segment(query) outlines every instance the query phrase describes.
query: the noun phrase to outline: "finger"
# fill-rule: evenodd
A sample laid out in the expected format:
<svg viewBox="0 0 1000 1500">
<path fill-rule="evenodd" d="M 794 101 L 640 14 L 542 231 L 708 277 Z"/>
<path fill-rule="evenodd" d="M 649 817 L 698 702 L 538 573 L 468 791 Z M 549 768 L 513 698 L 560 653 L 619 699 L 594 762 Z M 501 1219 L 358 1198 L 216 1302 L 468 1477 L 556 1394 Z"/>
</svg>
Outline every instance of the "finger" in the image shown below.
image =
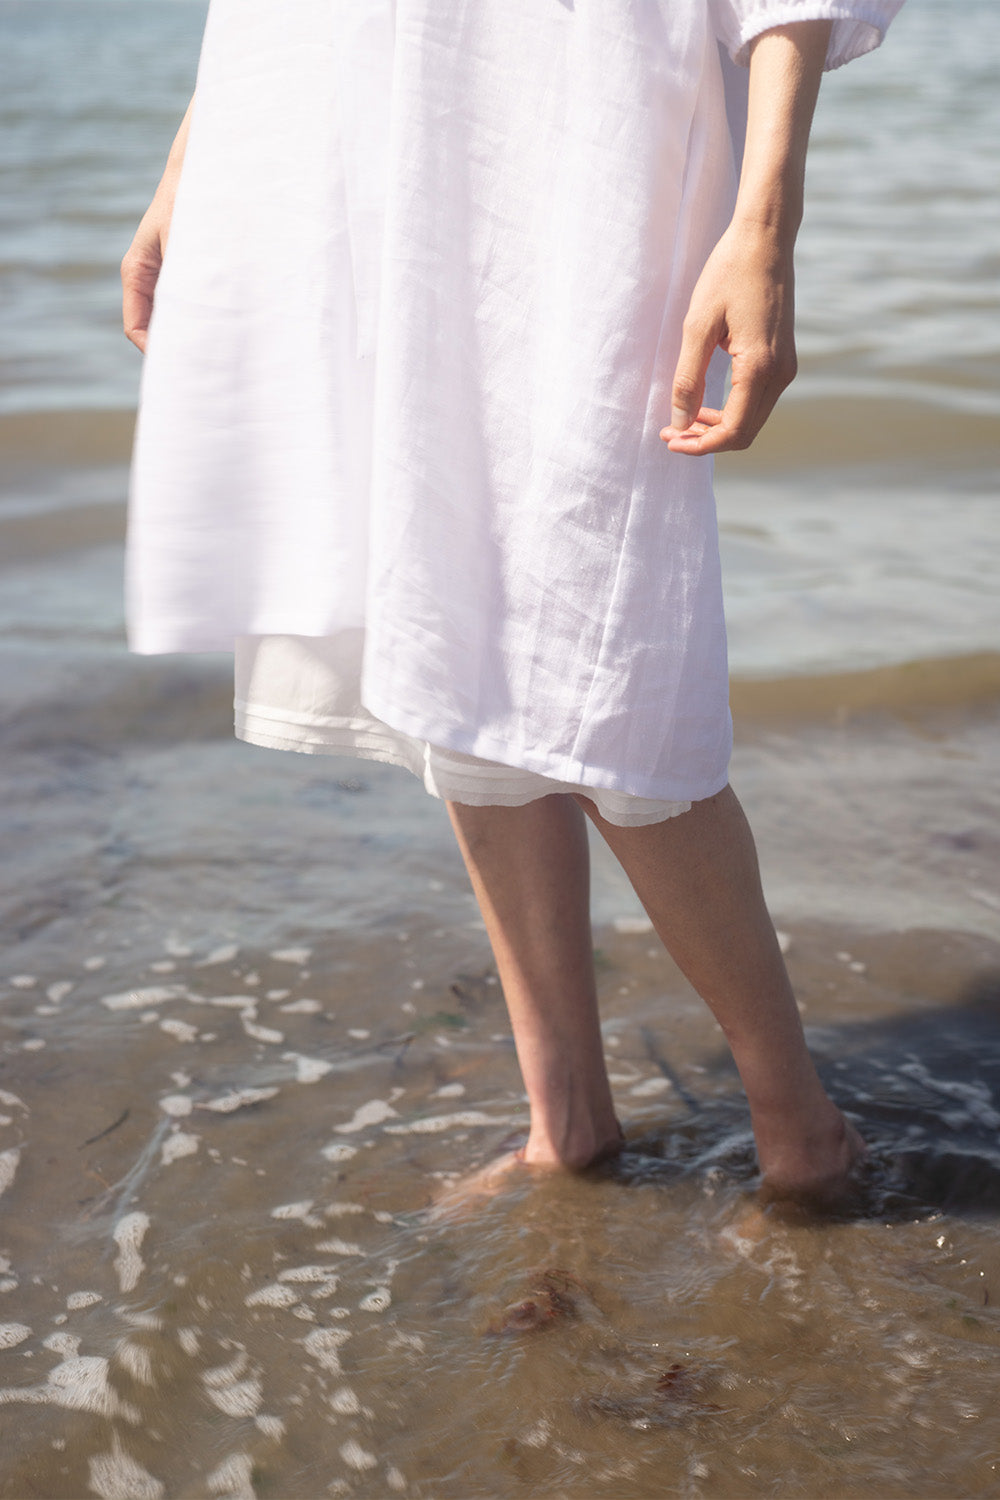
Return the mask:
<svg viewBox="0 0 1000 1500">
<path fill-rule="evenodd" d="M 153 296 L 159 269 L 148 264 L 129 262 L 127 257 L 122 267 L 122 283 L 123 287 L 122 308 L 123 327 L 126 335 L 139 349 L 144 351 L 153 303 Z"/>
<path fill-rule="evenodd" d="M 749 446 L 758 429 L 757 413 L 761 400 L 761 392 L 756 383 L 739 384 L 735 379 L 720 415 L 720 422 L 714 425 L 711 436 L 712 442 L 710 451 L 726 451 L 732 448 Z"/>
<path fill-rule="evenodd" d="M 702 456 L 732 451 L 740 451 L 750 446 L 756 433 L 752 431 L 749 436 L 745 427 L 731 429 L 724 418 L 716 426 L 698 431 L 693 430 L 670 439 L 667 444 L 670 451 L 695 456 Z"/>
<path fill-rule="evenodd" d="M 685 433 L 703 432 L 706 427 L 712 427 L 718 424 L 722 417 L 722 413 L 718 410 L 700 406 L 694 418 L 683 431 Z M 682 430 L 671 424 L 660 430 L 659 436 L 665 440 L 681 436 Z"/>
<path fill-rule="evenodd" d="M 679 433 L 668 442 L 671 451 L 688 453 L 695 456 L 744 450 L 752 444 L 791 378 L 775 359 L 767 358 L 751 363 L 745 359 L 734 359 L 732 388 L 718 421 L 711 424 L 711 431 L 702 434 Z"/>
<path fill-rule="evenodd" d="M 713 445 L 710 451 L 726 451 L 741 450 L 750 446 L 769 417 L 782 393 L 795 377 L 797 365 L 794 343 L 789 340 L 784 348 L 772 349 L 752 355 L 736 353 L 733 358 L 731 391 L 723 409 L 722 434 L 716 433 L 717 446 Z"/>
<path fill-rule="evenodd" d="M 710 361 L 722 335 L 722 329 L 709 322 L 689 318 L 685 320 L 681 347 L 671 387 L 671 429 L 685 431 L 696 418 L 704 396 L 706 377 Z"/>
<path fill-rule="evenodd" d="M 127 290 L 123 297 L 123 327 L 126 336 L 141 352 L 145 352 L 149 322 L 151 314 L 151 301 L 133 290 Z"/>
<path fill-rule="evenodd" d="M 685 432 L 681 433 L 666 429 L 661 434 L 671 452 L 693 456 L 699 456 L 717 450 L 718 440 L 714 438 L 714 434 L 722 429 L 724 418 L 722 412 L 703 408 L 699 412 L 698 417 Z"/>
</svg>

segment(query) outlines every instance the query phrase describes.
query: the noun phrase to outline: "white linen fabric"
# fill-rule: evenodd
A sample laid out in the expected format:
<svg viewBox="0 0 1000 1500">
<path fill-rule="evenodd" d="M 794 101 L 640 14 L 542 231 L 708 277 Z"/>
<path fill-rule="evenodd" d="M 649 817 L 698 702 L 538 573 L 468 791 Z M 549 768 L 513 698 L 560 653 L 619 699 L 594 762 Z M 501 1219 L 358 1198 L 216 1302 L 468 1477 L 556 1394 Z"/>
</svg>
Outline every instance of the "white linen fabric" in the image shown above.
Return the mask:
<svg viewBox="0 0 1000 1500">
<path fill-rule="evenodd" d="M 381 721 L 421 742 L 575 784 L 679 802 L 709 796 L 725 784 L 730 746 L 725 639 L 710 461 L 671 455 L 660 439 L 684 310 L 700 268 L 732 212 L 746 79 L 737 66 L 754 34 L 790 20 L 832 17 L 831 67 L 877 44 L 899 0 L 277 0 L 211 0 L 190 135 L 150 332 L 133 466 L 128 552 L 129 642 L 139 652 L 229 649 L 237 636 L 327 636 L 364 629 L 363 705 Z M 715 360 L 707 400 L 718 405 L 725 362 Z"/>
<path fill-rule="evenodd" d="M 554 793 L 584 792 L 606 820 L 619 826 L 645 826 L 689 811 L 690 802 L 642 798 L 619 792 L 560 782 L 519 767 L 497 764 L 429 744 L 394 729 L 375 718 L 361 703 L 361 676 L 364 648 L 364 631 L 348 630 L 331 637 L 266 636 L 237 638 L 235 645 L 235 736 L 251 744 L 281 750 L 352 756 L 400 765 L 420 778 L 430 795 L 469 805 L 519 806 Z"/>
</svg>

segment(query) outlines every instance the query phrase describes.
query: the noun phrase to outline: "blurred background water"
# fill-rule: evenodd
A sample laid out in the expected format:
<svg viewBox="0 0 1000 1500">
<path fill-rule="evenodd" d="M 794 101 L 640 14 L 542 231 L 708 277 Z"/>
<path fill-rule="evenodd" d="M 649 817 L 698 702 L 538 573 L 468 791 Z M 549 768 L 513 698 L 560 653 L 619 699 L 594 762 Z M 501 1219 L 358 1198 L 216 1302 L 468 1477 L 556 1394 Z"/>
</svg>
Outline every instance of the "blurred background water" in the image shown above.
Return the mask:
<svg viewBox="0 0 1000 1500">
<path fill-rule="evenodd" d="M 441 809 L 400 771 L 256 751 L 232 743 L 228 661 L 129 659 L 123 641 L 121 580 L 126 472 L 140 358 L 120 334 L 117 267 L 155 183 L 193 82 L 205 5 L 186 0 L 0 0 L 0 800 L 3 834 L 0 1009 L 0 1404 L 11 1403 L 0 1496 L 137 1496 L 495 1495 L 654 1496 L 987 1494 L 996 1489 L 1000 1175 L 997 1019 L 1000 965 L 1000 523 L 1000 200 L 998 183 L 1000 12 L 993 0 L 908 0 L 882 51 L 826 78 L 816 119 L 798 269 L 800 375 L 754 449 L 717 466 L 738 735 L 734 774 L 759 836 L 766 882 L 823 1075 L 872 1144 L 875 1167 L 866 1213 L 840 1225 L 786 1224 L 753 1214 L 753 1153 L 740 1094 L 714 1025 L 655 944 L 617 868 L 595 848 L 595 906 L 605 1032 L 631 1148 L 616 1177 L 520 1187 L 443 1226 L 420 1217 L 432 1193 L 523 1120 L 523 1102 L 489 954 Z"/>
<path fill-rule="evenodd" d="M 998 529 L 993 520 L 1000 428 L 1000 196 L 995 192 L 1000 104 L 992 73 L 1000 25 L 992 0 L 911 0 L 893 28 L 892 47 L 826 78 L 814 129 L 806 219 L 799 248 L 800 374 L 755 454 L 719 464 L 734 669 L 736 675 L 815 670 L 994 649 L 998 634 Z M 118 506 L 140 360 L 119 332 L 117 266 L 155 183 L 193 81 L 205 6 L 183 0 L 2 0 L 0 7 L 0 451 L 9 474 L 0 521 L 27 508 L 45 514 L 45 538 L 58 533 L 53 501 L 62 464 L 74 471 L 57 509 L 101 500 Z M 98 570 L 91 601 L 102 621 L 117 605 Z M 22 470 L 38 466 L 54 481 L 25 494 Z"/>
</svg>

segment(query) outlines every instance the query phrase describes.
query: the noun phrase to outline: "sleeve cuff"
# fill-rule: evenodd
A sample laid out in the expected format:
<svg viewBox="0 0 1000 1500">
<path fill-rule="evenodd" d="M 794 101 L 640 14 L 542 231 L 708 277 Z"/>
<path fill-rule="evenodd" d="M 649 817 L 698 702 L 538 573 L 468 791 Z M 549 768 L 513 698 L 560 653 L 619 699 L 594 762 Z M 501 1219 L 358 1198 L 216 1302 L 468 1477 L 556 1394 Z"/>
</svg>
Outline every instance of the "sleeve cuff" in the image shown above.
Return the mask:
<svg viewBox="0 0 1000 1500">
<path fill-rule="evenodd" d="M 748 66 L 751 43 L 756 37 L 772 28 L 809 20 L 830 20 L 834 22 L 824 68 L 828 72 L 880 46 L 891 21 L 902 5 L 903 0 L 870 0 L 866 3 L 853 3 L 849 0 L 784 0 L 784 3 L 762 3 L 755 6 L 722 36 L 722 40 L 735 64 Z"/>
</svg>

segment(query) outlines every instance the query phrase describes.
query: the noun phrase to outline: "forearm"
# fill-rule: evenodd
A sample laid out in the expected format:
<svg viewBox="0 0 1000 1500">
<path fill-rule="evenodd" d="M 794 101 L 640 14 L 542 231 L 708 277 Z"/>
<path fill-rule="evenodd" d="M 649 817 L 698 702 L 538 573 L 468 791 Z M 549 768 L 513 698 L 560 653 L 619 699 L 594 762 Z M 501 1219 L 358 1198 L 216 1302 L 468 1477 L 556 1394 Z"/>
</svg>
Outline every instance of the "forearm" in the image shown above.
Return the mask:
<svg viewBox="0 0 1000 1500">
<path fill-rule="evenodd" d="M 789 249 L 794 242 L 802 216 L 807 144 L 832 25 L 828 20 L 801 21 L 765 32 L 755 40 L 751 51 L 747 132 L 734 224 L 767 230 Z"/>
<path fill-rule="evenodd" d="M 806 147 L 831 29 L 829 21 L 802 21 L 763 33 L 753 45 L 750 61 L 748 124 L 738 197 L 732 221 L 705 264 L 691 297 L 673 382 L 671 424 L 660 432 L 673 452 L 696 456 L 748 447 L 796 372 L 794 333 L 793 248 L 802 215 Z M 702 407 L 706 376 L 713 351 L 720 346 L 731 356 L 731 389 L 722 412 Z"/>
<path fill-rule="evenodd" d="M 193 95 L 170 148 L 164 171 L 162 181 L 167 182 L 175 187 L 180 174 L 186 149 L 194 100 Z"/>
</svg>

